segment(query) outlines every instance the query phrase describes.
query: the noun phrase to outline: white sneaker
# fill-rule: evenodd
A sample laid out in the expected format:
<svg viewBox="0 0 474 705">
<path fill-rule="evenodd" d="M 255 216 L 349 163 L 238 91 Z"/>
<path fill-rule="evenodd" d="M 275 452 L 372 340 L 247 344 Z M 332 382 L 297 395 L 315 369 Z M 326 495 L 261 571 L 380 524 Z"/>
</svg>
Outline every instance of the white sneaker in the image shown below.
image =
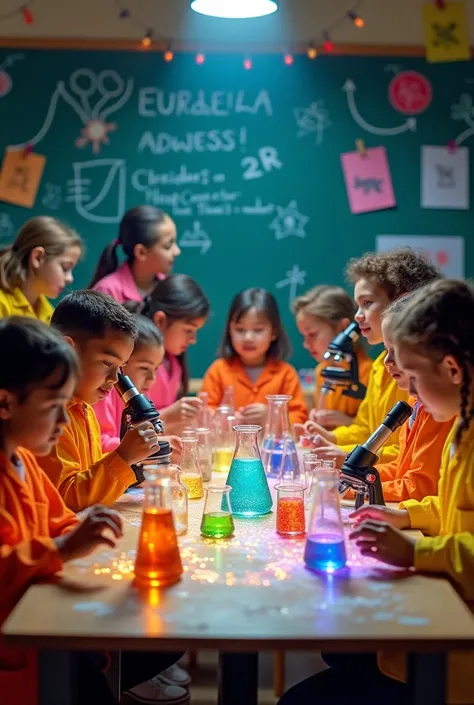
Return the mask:
<svg viewBox="0 0 474 705">
<path fill-rule="evenodd" d="M 159 678 L 165 683 L 167 683 L 170 685 L 177 685 L 183 687 L 188 687 L 191 682 L 191 678 L 187 672 L 176 663 L 159 674 Z"/>
<path fill-rule="evenodd" d="M 123 694 L 129 699 L 136 702 L 153 705 L 157 703 L 169 703 L 173 705 L 187 705 L 189 702 L 189 694 L 187 690 L 179 686 L 169 684 L 161 680 L 159 675 L 152 679 L 133 688 L 127 691 Z"/>
</svg>

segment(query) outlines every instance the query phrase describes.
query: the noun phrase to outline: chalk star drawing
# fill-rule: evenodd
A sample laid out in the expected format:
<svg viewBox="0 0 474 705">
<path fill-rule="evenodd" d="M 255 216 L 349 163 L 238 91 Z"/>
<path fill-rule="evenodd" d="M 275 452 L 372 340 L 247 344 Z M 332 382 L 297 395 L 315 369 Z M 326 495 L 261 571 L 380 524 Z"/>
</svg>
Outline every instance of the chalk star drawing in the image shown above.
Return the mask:
<svg viewBox="0 0 474 705">
<path fill-rule="evenodd" d="M 181 238 L 179 242 L 179 246 L 182 247 L 200 248 L 201 255 L 203 255 L 209 250 L 212 245 L 212 242 L 207 233 L 203 230 L 199 221 L 195 221 L 193 224 L 192 230 L 186 230 Z"/>
<path fill-rule="evenodd" d="M 324 135 L 324 130 L 329 128 L 332 124 L 329 118 L 329 112 L 325 109 L 323 99 L 312 102 L 309 108 L 295 108 L 293 112 L 299 129 L 298 133 L 298 137 L 302 137 L 316 132 L 316 144 L 321 145 Z"/>
<path fill-rule="evenodd" d="M 474 112 L 473 99 L 471 95 L 466 93 L 461 95 L 458 104 L 451 104 L 451 118 L 454 120 L 462 120 L 467 124 L 468 128 L 459 134 L 455 139 L 456 145 L 460 145 L 467 139 L 474 134 Z"/>
<path fill-rule="evenodd" d="M 438 175 L 437 186 L 439 188 L 455 188 L 454 173 L 454 167 L 447 167 L 441 164 L 436 164 L 436 170 Z"/>
<path fill-rule="evenodd" d="M 41 200 L 43 206 L 51 210 L 58 210 L 62 203 L 62 191 L 61 186 L 48 182 L 46 182 L 44 186 L 44 194 Z"/>
<path fill-rule="evenodd" d="M 286 272 L 286 278 L 276 283 L 276 287 L 280 289 L 285 287 L 289 287 L 289 307 L 291 311 L 293 301 L 296 296 L 298 287 L 305 285 L 306 271 L 300 269 L 299 265 L 295 264 L 292 268 Z"/>
<path fill-rule="evenodd" d="M 108 134 L 117 128 L 116 123 L 108 123 L 105 118 L 116 112 L 126 104 L 132 95 L 133 87 L 133 79 L 129 79 L 126 83 L 115 70 L 104 70 L 97 74 L 90 69 L 82 68 L 73 72 L 69 78 L 69 85 L 67 89 L 63 80 L 58 82 L 56 88 L 51 97 L 47 113 L 43 125 L 36 135 L 23 143 L 10 147 L 14 149 L 21 149 L 28 144 L 33 146 L 39 143 L 49 131 L 55 116 L 58 102 L 60 96 L 74 110 L 83 124 L 80 135 L 75 142 L 76 147 L 82 148 L 90 143 L 94 154 L 99 153 L 101 146 L 109 144 Z M 92 107 L 90 100 L 93 97 L 98 98 Z M 111 100 L 115 102 L 106 106 Z"/>
<path fill-rule="evenodd" d="M 286 208 L 276 206 L 278 214 L 268 227 L 275 231 L 275 236 L 277 240 L 285 239 L 286 237 L 293 236 L 304 238 L 306 236 L 305 227 L 309 220 L 309 217 L 302 215 L 298 209 L 297 202 L 293 199 Z"/>
<path fill-rule="evenodd" d="M 23 54 L 17 53 L 19 54 L 12 54 L 8 55 L 0 65 L 0 98 L 5 97 L 11 91 L 13 84 L 12 79 L 8 72 L 5 69 L 9 68 L 15 61 L 20 60 L 25 58 Z"/>
<path fill-rule="evenodd" d="M 352 117 L 356 123 L 366 131 L 372 134 L 391 136 L 400 134 L 409 131 L 416 131 L 417 122 L 415 117 L 408 117 L 404 124 L 390 128 L 384 128 L 375 126 L 367 122 L 361 115 L 357 107 L 355 99 L 355 94 L 357 87 L 353 80 L 349 78 L 345 82 L 342 89 L 346 94 L 348 107 Z"/>
<path fill-rule="evenodd" d="M 79 215 L 92 222 L 113 224 L 120 222 L 125 209 L 126 189 L 126 170 L 125 161 L 121 159 L 99 159 L 83 162 L 76 162 L 72 163 L 74 178 L 66 182 L 68 191 L 66 201 L 74 203 Z"/>
<path fill-rule="evenodd" d="M 457 27 L 457 23 L 451 22 L 449 24 L 441 25 L 438 23 L 433 23 L 432 28 L 435 34 L 433 45 L 434 47 L 438 47 L 442 46 L 446 48 L 449 48 L 455 45 L 459 45 L 459 40 L 456 35 Z"/>
<path fill-rule="evenodd" d="M 381 178 L 367 178 L 363 179 L 359 177 L 355 177 L 354 182 L 354 188 L 363 190 L 364 194 L 368 194 L 372 191 L 379 193 L 383 193 L 382 185 L 385 179 Z"/>
<path fill-rule="evenodd" d="M 14 227 L 11 221 L 9 214 L 5 213 L 0 213 L 0 241 L 11 240 L 14 234 Z"/>
</svg>

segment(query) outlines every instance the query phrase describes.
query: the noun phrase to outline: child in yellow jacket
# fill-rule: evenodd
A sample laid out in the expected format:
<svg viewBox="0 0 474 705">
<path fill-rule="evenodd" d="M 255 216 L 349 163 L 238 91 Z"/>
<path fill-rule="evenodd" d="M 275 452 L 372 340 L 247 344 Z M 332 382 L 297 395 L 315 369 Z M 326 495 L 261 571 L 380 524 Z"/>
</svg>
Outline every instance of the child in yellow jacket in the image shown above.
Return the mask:
<svg viewBox="0 0 474 705">
<path fill-rule="evenodd" d="M 382 253 L 367 253 L 363 257 L 350 261 L 347 268 L 347 275 L 354 285 L 354 297 L 358 307 L 355 318 L 359 324 L 362 334 L 372 346 L 382 343 L 382 314 L 391 302 L 429 282 L 440 277 L 440 272 L 420 255 L 408 248 Z M 334 458 L 339 468 L 347 455 L 355 445 L 364 443 L 382 422 L 389 411 L 398 400 L 408 400 L 408 393 L 399 389 L 395 380 L 391 378 L 384 365 L 385 353 L 381 353 L 374 363 L 370 373 L 366 396 L 360 406 L 353 423 L 348 426 L 340 426 L 331 432 L 310 421 L 307 425 L 308 433 L 317 434 L 315 444 L 321 457 Z M 399 431 L 395 431 L 388 444 L 382 447 L 379 452 L 380 462 L 388 462 L 397 458 L 399 450 Z"/>
</svg>

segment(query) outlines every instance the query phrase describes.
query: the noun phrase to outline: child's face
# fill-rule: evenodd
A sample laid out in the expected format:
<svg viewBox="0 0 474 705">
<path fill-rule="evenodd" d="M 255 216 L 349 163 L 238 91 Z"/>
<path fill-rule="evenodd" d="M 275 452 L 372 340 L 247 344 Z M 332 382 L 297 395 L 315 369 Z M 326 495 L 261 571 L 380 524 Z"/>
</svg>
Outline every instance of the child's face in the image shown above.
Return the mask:
<svg viewBox="0 0 474 705">
<path fill-rule="evenodd" d="M 183 320 L 178 320 L 173 322 L 169 325 L 160 326 L 164 336 L 164 345 L 166 353 L 178 356 L 184 353 L 190 345 L 195 345 L 197 340 L 197 332 L 202 328 L 206 321 L 205 317 L 194 319 L 189 321 Z"/>
<path fill-rule="evenodd" d="M 155 380 L 157 371 L 163 360 L 164 354 L 164 347 L 161 345 L 144 345 L 134 349 L 124 371 L 132 380 L 139 391 L 144 394 L 149 391 Z"/>
<path fill-rule="evenodd" d="M 34 255 L 31 262 L 35 277 L 35 282 L 38 293 L 50 298 L 54 298 L 58 297 L 65 287 L 69 285 L 73 282 L 73 276 L 72 272 L 78 261 L 81 255 L 81 251 L 79 247 L 75 246 L 66 249 L 63 254 L 49 259 L 44 258 L 35 259 Z M 40 250 L 43 248 L 36 248 Z"/>
<path fill-rule="evenodd" d="M 75 393 L 80 399 L 89 404 L 94 404 L 108 395 L 117 381 L 120 368 L 127 363 L 133 351 L 134 343 L 132 336 L 117 333 L 109 333 L 103 338 L 93 338 L 79 345 L 75 341 L 74 346 L 81 361 L 81 375 L 76 386 Z"/>
<path fill-rule="evenodd" d="M 11 394 L 8 409 L 2 409 L 2 417 L 5 423 L 5 434 L 12 447 L 22 446 L 36 455 L 41 456 L 48 454 L 61 435 L 63 427 L 68 423 L 68 417 L 66 411 L 66 406 L 73 393 L 76 380 L 73 376 L 60 388 L 54 389 L 62 374 L 62 370 L 55 372 L 37 388 L 30 392 L 25 400 L 20 400 L 17 395 Z"/>
<path fill-rule="evenodd" d="M 447 356 L 439 363 L 432 360 L 415 351 L 411 346 L 400 343 L 395 345 L 395 357 L 398 365 L 409 379 L 409 385 L 410 393 L 416 396 L 426 409 L 439 422 L 444 422 L 449 420 L 459 413 L 460 401 L 460 388 L 463 377 L 460 367 L 452 356 Z"/>
<path fill-rule="evenodd" d="M 317 316 L 306 314 L 302 309 L 296 316 L 296 323 L 299 331 L 303 337 L 303 346 L 318 363 L 322 361 L 330 343 L 337 333 L 344 329 L 344 323 L 336 327 L 327 321 Z"/>
<path fill-rule="evenodd" d="M 263 365 L 265 361 L 267 352 L 271 344 L 276 338 L 276 334 L 270 322 L 264 315 L 253 308 L 252 308 L 242 315 L 238 321 L 234 320 L 230 322 L 230 336 L 233 348 L 241 360 L 243 365 L 250 366 L 256 366 Z"/>
<path fill-rule="evenodd" d="M 158 231 L 158 237 L 157 241 L 152 247 L 148 248 L 141 246 L 135 249 L 135 258 L 143 263 L 151 274 L 160 273 L 168 275 L 172 272 L 175 259 L 182 253 L 177 244 L 177 235 L 176 226 L 170 218 L 157 227 Z"/>
<path fill-rule="evenodd" d="M 389 321 L 385 319 L 382 322 L 382 332 L 386 355 L 384 359 L 384 364 L 388 372 L 395 381 L 400 389 L 404 391 L 408 391 L 410 386 L 408 377 L 399 367 L 396 362 L 393 342 L 391 341 L 389 329 Z"/>
<path fill-rule="evenodd" d="M 354 297 L 358 307 L 355 318 L 360 327 L 362 334 L 372 346 L 383 342 L 382 331 L 382 314 L 391 302 L 384 289 L 375 281 L 368 279 L 361 279 L 355 284 Z"/>
</svg>

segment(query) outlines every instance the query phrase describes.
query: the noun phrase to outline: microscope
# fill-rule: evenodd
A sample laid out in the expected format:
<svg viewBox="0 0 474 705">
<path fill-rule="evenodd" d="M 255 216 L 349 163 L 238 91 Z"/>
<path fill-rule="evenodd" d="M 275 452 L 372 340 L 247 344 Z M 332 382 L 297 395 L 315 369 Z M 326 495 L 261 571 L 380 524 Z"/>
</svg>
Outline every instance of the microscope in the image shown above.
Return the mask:
<svg viewBox="0 0 474 705">
<path fill-rule="evenodd" d="M 355 507 L 358 508 L 364 504 L 367 497 L 369 504 L 385 505 L 379 473 L 375 466 L 378 460 L 377 452 L 395 431 L 405 423 L 412 413 L 412 408 L 406 402 L 398 401 L 390 411 L 383 422 L 364 444 L 356 446 L 346 458 L 340 472 L 339 493 L 344 494 L 348 489 L 352 489 L 356 492 Z"/>
<path fill-rule="evenodd" d="M 342 367 L 329 365 L 323 369 L 321 373 L 324 380 L 321 390 L 321 394 L 325 395 L 334 391 L 335 387 L 344 387 L 343 395 L 355 399 L 362 400 L 365 396 L 366 392 L 366 388 L 359 380 L 359 373 L 357 357 L 354 350 L 354 343 L 360 338 L 360 330 L 359 326 L 356 322 L 352 322 L 348 327 L 334 338 L 329 345 L 324 357 L 324 361 L 330 361 L 336 365 L 342 363 L 346 364 Z"/>
</svg>

